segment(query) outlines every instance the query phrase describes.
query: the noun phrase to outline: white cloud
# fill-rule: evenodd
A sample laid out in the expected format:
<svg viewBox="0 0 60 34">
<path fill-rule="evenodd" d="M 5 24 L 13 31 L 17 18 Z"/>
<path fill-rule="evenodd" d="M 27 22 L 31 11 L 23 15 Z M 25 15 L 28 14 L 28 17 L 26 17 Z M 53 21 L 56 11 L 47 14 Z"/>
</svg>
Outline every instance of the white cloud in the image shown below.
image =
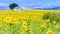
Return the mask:
<svg viewBox="0 0 60 34">
<path fill-rule="evenodd" d="M 40 4 L 28 4 L 28 6 L 31 6 L 38 5 Z"/>
<path fill-rule="evenodd" d="M 8 4 L 2 3 L 0 3 L 0 6 L 8 6 Z"/>
<path fill-rule="evenodd" d="M 44 7 L 36 6 L 34 7 L 32 8 L 42 8 Z"/>
<path fill-rule="evenodd" d="M 40 7 L 40 5 L 38 4 L 30 4 L 26 5 L 22 5 L 25 7 L 37 7 L 35 6 L 39 7 L 38 6 Z"/>
<path fill-rule="evenodd" d="M 54 5 L 50 4 L 46 3 L 48 4 L 40 4 L 42 5 L 38 4 L 30 4 L 26 6 L 33 6 L 33 8 L 51 8 L 49 7 L 53 8 L 51 7 Z"/>
</svg>

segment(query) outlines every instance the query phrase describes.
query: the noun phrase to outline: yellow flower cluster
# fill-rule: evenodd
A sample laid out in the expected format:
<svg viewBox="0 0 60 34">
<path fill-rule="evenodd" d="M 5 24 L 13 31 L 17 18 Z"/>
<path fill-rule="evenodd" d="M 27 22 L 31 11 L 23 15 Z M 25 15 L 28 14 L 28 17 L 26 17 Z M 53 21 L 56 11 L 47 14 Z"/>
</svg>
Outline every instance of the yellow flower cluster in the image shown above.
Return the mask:
<svg viewBox="0 0 60 34">
<path fill-rule="evenodd" d="M 23 27 L 27 27 L 27 21 L 23 21 L 23 25 L 22 23 Z"/>
<path fill-rule="evenodd" d="M 51 21 L 48 19 L 44 20 L 42 20 L 41 28 L 42 27 L 43 28 L 47 28 L 47 23 L 49 23 Z"/>
<path fill-rule="evenodd" d="M 27 25 L 27 21 L 23 21 L 23 26 L 25 29 L 26 30 L 30 30 L 30 26 Z"/>
<path fill-rule="evenodd" d="M 50 30 L 49 30 L 45 33 L 48 34 L 54 34 L 54 32 Z"/>
<path fill-rule="evenodd" d="M 43 28 L 47 28 L 47 25 L 46 24 L 42 24 L 41 27 Z"/>
<path fill-rule="evenodd" d="M 2 23 L 0 23 L 0 27 L 2 27 Z"/>
<path fill-rule="evenodd" d="M 24 31 L 22 31 L 21 34 L 24 34 Z"/>
<path fill-rule="evenodd" d="M 59 24 L 56 24 L 55 27 L 58 28 L 59 28 Z"/>
<path fill-rule="evenodd" d="M 0 27 L 4 26 L 3 25 L 2 21 L 0 19 Z"/>
<path fill-rule="evenodd" d="M 31 30 L 31 28 L 32 27 L 28 26 L 24 29 L 27 30 Z"/>
<path fill-rule="evenodd" d="M 45 19 L 47 20 L 43 20 L 43 23 L 49 23 L 50 21 L 50 19 Z"/>
<path fill-rule="evenodd" d="M 11 17 L 6 17 L 5 20 L 7 22 L 11 22 Z"/>
<path fill-rule="evenodd" d="M 18 18 L 14 17 L 7 16 L 6 18 L 5 16 L 5 20 L 3 20 L 10 24 L 14 24 L 15 22 L 15 20 L 16 22 Z"/>
<path fill-rule="evenodd" d="M 53 24 L 56 24 L 58 22 L 54 21 L 53 20 Z"/>
</svg>

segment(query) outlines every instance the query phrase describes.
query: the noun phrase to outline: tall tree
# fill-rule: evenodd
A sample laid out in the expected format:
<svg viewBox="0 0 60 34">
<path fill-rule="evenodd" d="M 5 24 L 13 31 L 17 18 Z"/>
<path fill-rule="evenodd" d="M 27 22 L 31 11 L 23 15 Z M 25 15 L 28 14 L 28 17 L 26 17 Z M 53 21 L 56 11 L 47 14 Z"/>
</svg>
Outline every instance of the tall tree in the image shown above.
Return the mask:
<svg viewBox="0 0 60 34">
<path fill-rule="evenodd" d="M 17 7 L 19 6 L 15 3 L 13 3 L 9 5 L 10 10 L 11 9 L 15 9 L 13 8 Z"/>
</svg>

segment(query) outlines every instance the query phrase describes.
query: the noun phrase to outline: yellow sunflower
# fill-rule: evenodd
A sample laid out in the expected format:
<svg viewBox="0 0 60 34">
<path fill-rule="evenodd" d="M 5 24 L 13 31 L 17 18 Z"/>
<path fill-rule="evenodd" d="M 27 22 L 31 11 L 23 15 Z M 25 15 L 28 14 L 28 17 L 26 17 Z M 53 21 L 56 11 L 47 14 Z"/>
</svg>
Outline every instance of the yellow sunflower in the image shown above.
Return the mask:
<svg viewBox="0 0 60 34">
<path fill-rule="evenodd" d="M 12 18 L 11 20 L 11 17 L 6 17 L 5 20 L 7 22 L 11 22 Z"/>
<path fill-rule="evenodd" d="M 54 34 L 54 32 L 50 30 L 49 30 L 45 33 L 48 34 Z"/>
<path fill-rule="evenodd" d="M 16 19 L 13 18 L 8 16 L 8 17 L 5 18 L 5 21 L 10 24 L 14 24 L 16 20 Z"/>
<path fill-rule="evenodd" d="M 21 34 L 24 34 L 24 31 L 22 31 Z"/>
<path fill-rule="evenodd" d="M 27 21 L 23 21 L 23 25 L 22 23 L 23 27 L 27 27 Z"/>
<path fill-rule="evenodd" d="M 2 23 L 0 23 L 0 27 L 2 27 Z"/>
</svg>

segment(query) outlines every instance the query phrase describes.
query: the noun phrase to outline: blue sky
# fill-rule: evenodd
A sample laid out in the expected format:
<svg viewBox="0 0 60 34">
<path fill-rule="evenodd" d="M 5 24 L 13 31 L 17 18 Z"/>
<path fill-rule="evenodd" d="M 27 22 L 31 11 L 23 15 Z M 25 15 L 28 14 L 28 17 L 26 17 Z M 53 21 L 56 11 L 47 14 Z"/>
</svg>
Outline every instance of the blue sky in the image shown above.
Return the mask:
<svg viewBox="0 0 60 34">
<path fill-rule="evenodd" d="M 51 9 L 51 7 L 60 6 L 60 0 L 0 0 L 0 6 L 9 6 L 9 4 L 13 3 L 17 3 L 20 7 L 31 8 L 46 8 L 50 7 Z"/>
</svg>

